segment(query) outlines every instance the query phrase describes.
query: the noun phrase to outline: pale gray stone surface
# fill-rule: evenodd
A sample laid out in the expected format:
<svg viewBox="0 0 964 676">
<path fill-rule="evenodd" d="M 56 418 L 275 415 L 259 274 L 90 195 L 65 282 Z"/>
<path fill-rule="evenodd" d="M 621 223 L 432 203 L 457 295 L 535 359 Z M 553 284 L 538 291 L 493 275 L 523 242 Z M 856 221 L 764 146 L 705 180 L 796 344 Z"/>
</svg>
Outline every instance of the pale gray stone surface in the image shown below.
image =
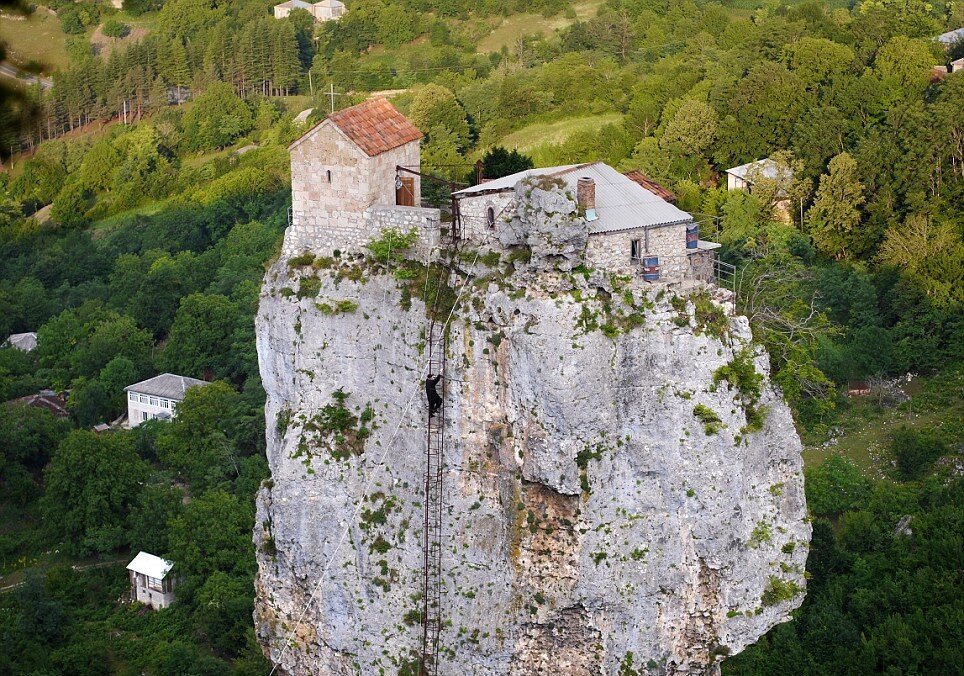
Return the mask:
<svg viewBox="0 0 964 676">
<path fill-rule="evenodd" d="M 568 271 L 582 262 L 589 233 L 588 223 L 578 212 L 577 204 L 574 197 L 563 189 L 564 183 L 556 179 L 542 177 L 525 179 L 515 186 L 515 209 L 507 225 L 498 232 L 501 246 L 527 246 L 531 252 L 530 266 L 537 269 L 555 269 Z"/>
<path fill-rule="evenodd" d="M 617 674 L 628 658 L 639 673 L 715 673 L 714 650 L 736 654 L 790 614 L 803 598 L 765 606 L 760 600 L 772 577 L 802 586 L 811 527 L 806 520 L 800 445 L 787 407 L 766 376 L 761 403 L 770 409 L 762 430 L 735 441 L 747 420 L 735 393 L 713 385 L 713 372 L 751 342 L 747 319 L 732 315 L 724 341 L 679 324 L 679 314 L 658 291 L 641 285 L 612 293 L 614 305 L 622 306 L 629 290 L 646 323 L 613 337 L 577 326 L 585 311 L 602 319 L 594 285 L 584 284 L 579 294 L 546 292 L 533 282 L 524 295 L 494 283 L 467 290 L 448 345 L 444 607 L 442 675 Z M 272 476 L 259 493 L 255 535 L 259 565 L 255 619 L 259 640 L 284 674 L 393 674 L 420 646 L 420 626 L 405 623 L 420 591 L 423 458 L 425 442 L 424 309 L 417 298 L 406 311 L 393 276 L 367 273 L 364 282 L 337 281 L 323 269 L 319 298 L 282 297 L 281 288 L 299 288 L 283 258 L 268 273 L 257 319 L 258 352 L 267 399 L 268 457 Z M 349 395 L 346 404 L 357 416 L 370 404 L 375 414 L 361 455 L 336 460 L 319 445 L 310 457 L 298 451 L 305 421 L 319 413 L 338 388 Z M 708 437 L 692 411 L 699 403 L 714 409 L 727 427 Z M 333 306 L 341 299 L 357 302 L 357 311 L 325 314 L 315 304 Z M 767 355 L 753 346 L 757 371 L 768 375 Z M 725 291 L 715 296 L 732 313 Z"/>
</svg>

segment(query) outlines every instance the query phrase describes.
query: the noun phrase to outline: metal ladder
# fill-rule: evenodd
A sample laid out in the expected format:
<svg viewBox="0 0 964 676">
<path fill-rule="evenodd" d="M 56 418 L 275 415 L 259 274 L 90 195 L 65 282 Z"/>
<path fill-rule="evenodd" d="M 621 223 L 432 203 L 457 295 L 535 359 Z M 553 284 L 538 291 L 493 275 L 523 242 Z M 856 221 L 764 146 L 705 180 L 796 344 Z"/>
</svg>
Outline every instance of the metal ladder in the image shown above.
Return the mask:
<svg viewBox="0 0 964 676">
<path fill-rule="evenodd" d="M 435 415 L 427 418 L 427 434 L 424 494 L 423 549 L 423 595 L 422 622 L 423 632 L 419 676 L 436 676 L 438 672 L 438 660 L 440 643 L 441 619 L 443 480 L 442 468 L 444 451 L 445 405 L 445 349 L 444 326 L 433 320 L 429 326 L 427 337 L 428 361 L 428 374 L 441 375 L 439 393 L 444 401 Z"/>
</svg>

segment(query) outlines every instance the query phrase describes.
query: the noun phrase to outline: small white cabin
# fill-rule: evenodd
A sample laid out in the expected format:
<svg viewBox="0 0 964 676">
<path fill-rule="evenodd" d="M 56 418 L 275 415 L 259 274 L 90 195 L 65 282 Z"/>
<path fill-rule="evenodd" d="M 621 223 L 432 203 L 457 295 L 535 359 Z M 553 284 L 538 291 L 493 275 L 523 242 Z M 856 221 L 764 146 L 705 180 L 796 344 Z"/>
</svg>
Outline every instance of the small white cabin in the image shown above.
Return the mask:
<svg viewBox="0 0 964 676">
<path fill-rule="evenodd" d="M 129 573 L 131 585 L 131 600 L 139 602 L 158 610 L 166 608 L 174 601 L 175 576 L 171 573 L 174 563 L 151 554 L 140 551 L 127 567 Z"/>
<path fill-rule="evenodd" d="M 195 387 L 209 384 L 202 380 L 173 374 L 165 373 L 124 388 L 128 398 L 128 427 L 133 428 L 150 419 L 171 420 L 176 416 L 176 409 L 188 390 Z"/>
<path fill-rule="evenodd" d="M 37 334 L 33 332 L 11 334 L 0 346 L 1 347 L 11 347 L 24 352 L 29 352 L 35 349 L 37 345 Z"/>
<path fill-rule="evenodd" d="M 727 180 L 727 187 L 729 191 L 738 190 L 750 191 L 755 180 L 762 178 L 774 180 L 781 178 L 781 172 L 786 170 L 781 168 L 776 162 L 768 158 L 759 160 L 735 167 L 726 170 Z"/>
</svg>

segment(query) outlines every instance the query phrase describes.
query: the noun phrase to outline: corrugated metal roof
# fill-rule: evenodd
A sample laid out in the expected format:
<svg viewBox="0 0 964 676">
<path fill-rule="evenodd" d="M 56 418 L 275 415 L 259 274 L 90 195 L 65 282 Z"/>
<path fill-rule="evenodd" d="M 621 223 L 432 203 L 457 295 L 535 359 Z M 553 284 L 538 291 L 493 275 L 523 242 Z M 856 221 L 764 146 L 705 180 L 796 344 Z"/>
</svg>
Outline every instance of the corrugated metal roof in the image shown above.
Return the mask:
<svg viewBox="0 0 964 676">
<path fill-rule="evenodd" d="M 133 391 L 139 393 L 173 399 L 182 401 L 187 390 L 197 386 L 207 385 L 208 383 L 202 380 L 169 373 L 165 373 L 129 386 L 125 388 L 125 392 Z"/>
<path fill-rule="evenodd" d="M 964 26 L 955 30 L 949 31 L 938 36 L 936 40 L 946 45 L 951 45 L 959 41 L 964 40 Z"/>
<path fill-rule="evenodd" d="M 14 347 L 23 351 L 30 351 L 36 348 L 37 344 L 37 336 L 35 332 L 28 332 L 26 333 L 11 334 L 7 339 L 0 347 Z"/>
<path fill-rule="evenodd" d="M 151 554 L 142 551 L 128 564 L 127 569 L 143 575 L 157 579 L 163 579 L 173 567 L 174 563 Z"/>
<path fill-rule="evenodd" d="M 519 181 L 532 176 L 551 176 L 584 165 L 573 164 L 542 168 L 530 169 L 522 171 L 503 177 L 486 181 L 478 185 L 463 189 L 453 193 L 458 196 L 464 195 L 468 196 L 474 194 L 512 190 Z"/>
<path fill-rule="evenodd" d="M 726 170 L 726 174 L 731 174 L 740 178 L 745 179 L 748 172 L 753 169 L 758 168 L 762 170 L 763 177 L 770 179 L 776 179 L 779 175 L 779 168 L 776 162 L 768 158 L 759 160 Z"/>
<path fill-rule="evenodd" d="M 467 196 L 512 190 L 519 181 L 532 176 L 550 176 L 562 179 L 572 193 L 576 195 L 576 183 L 580 177 L 591 177 L 596 183 L 596 211 L 598 218 L 590 223 L 590 234 L 601 233 L 689 222 L 693 220 L 691 215 L 681 210 L 603 162 L 528 170 L 458 191 L 456 196 Z"/>
</svg>

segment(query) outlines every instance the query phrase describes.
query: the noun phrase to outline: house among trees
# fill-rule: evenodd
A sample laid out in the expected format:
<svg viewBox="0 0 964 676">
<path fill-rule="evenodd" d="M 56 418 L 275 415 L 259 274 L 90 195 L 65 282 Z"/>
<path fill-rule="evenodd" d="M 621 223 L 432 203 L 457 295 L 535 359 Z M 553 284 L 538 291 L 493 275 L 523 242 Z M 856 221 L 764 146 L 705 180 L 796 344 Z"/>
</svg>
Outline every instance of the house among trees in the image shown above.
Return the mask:
<svg viewBox="0 0 964 676">
<path fill-rule="evenodd" d="M 176 409 L 188 390 L 195 387 L 209 384 L 202 380 L 173 374 L 165 373 L 124 388 L 128 398 L 128 427 L 133 428 L 150 419 L 170 420 L 176 417 Z"/>
<path fill-rule="evenodd" d="M 777 180 L 782 177 L 782 172 L 790 171 L 769 158 L 759 160 L 735 167 L 726 170 L 727 180 L 727 187 L 729 191 L 737 190 L 752 191 L 753 184 L 761 179 Z"/>
<path fill-rule="evenodd" d="M 936 37 L 936 41 L 942 44 L 945 49 L 949 50 L 959 43 L 964 42 L 964 27 L 946 32 Z"/>
<path fill-rule="evenodd" d="M 16 405 L 20 405 L 43 409 L 49 412 L 53 415 L 59 418 L 69 418 L 69 413 L 66 407 L 67 403 L 67 392 L 56 392 L 50 389 L 43 389 L 37 393 L 11 400 L 5 403 Z"/>
<path fill-rule="evenodd" d="M 287 1 L 274 6 L 273 11 L 275 19 L 282 19 L 288 17 L 293 10 L 302 9 L 311 14 L 314 18 L 316 22 L 321 22 L 333 20 L 337 20 L 343 16 L 346 10 L 345 4 L 337 0 L 321 0 L 315 3 L 309 3 L 302 0 L 287 0 Z"/>
<path fill-rule="evenodd" d="M 142 603 L 156 610 L 167 608 L 174 600 L 174 588 L 176 584 L 175 576 L 170 573 L 175 563 L 142 551 L 127 565 L 131 584 L 131 600 Z"/>
<path fill-rule="evenodd" d="M 758 160 L 726 170 L 727 180 L 727 187 L 729 191 L 739 190 L 753 193 L 755 185 L 765 182 L 771 183 L 775 189 L 774 216 L 780 220 L 789 223 L 792 219 L 792 207 L 787 188 L 793 180 L 793 171 L 790 166 L 770 158 Z"/>
<path fill-rule="evenodd" d="M 33 332 L 11 334 L 0 346 L 0 348 L 4 348 L 11 347 L 25 352 L 29 352 L 35 349 L 37 345 L 37 334 Z"/>
</svg>

